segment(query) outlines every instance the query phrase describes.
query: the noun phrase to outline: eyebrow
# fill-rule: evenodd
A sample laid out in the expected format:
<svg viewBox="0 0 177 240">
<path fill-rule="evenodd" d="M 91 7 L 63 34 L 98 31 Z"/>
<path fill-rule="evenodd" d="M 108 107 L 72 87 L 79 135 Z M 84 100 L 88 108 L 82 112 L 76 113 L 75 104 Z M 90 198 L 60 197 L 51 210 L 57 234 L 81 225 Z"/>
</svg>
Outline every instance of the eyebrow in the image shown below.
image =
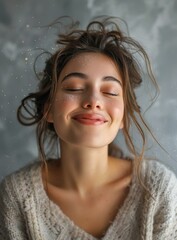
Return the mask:
<svg viewBox="0 0 177 240">
<path fill-rule="evenodd" d="M 68 74 L 64 76 L 64 77 L 61 82 L 62 82 L 69 79 L 69 78 L 74 77 L 78 77 L 82 79 L 86 79 L 87 81 L 88 77 L 86 74 L 79 72 L 72 72 Z M 106 81 L 112 81 L 117 82 L 122 88 L 122 82 L 118 79 L 112 76 L 106 76 L 101 80 Z"/>
</svg>

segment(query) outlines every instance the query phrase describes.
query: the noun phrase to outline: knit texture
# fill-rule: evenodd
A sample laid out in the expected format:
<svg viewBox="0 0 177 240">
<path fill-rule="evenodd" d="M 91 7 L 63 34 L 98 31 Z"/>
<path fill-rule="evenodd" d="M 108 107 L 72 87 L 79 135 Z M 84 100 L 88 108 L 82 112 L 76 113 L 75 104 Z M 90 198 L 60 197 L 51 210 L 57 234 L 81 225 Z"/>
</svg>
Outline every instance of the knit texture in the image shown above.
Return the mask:
<svg viewBox="0 0 177 240">
<path fill-rule="evenodd" d="M 56 204 L 50 201 L 44 189 L 42 181 L 40 163 L 34 163 L 10 175 L 3 180 L 0 186 L 0 240 L 77 240 L 97 240 L 92 236 L 74 224 L 72 220 L 68 218 Z M 153 200 L 139 184 L 134 171 L 128 195 L 118 212 L 114 220 L 110 225 L 105 234 L 102 240 L 173 240 L 177 239 L 177 177 L 168 168 L 161 163 L 153 160 L 144 160 L 142 167 L 142 175 L 146 186 L 150 191 L 154 198 Z"/>
</svg>

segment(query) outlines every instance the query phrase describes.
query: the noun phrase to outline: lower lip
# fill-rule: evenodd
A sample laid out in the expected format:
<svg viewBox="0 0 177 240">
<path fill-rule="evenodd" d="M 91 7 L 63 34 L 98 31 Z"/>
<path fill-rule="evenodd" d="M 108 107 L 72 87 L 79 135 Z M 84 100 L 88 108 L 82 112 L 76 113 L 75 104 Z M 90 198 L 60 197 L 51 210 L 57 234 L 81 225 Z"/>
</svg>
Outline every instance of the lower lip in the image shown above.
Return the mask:
<svg viewBox="0 0 177 240">
<path fill-rule="evenodd" d="M 82 124 L 87 125 L 101 125 L 105 123 L 106 122 L 102 120 L 92 119 L 73 119 L 76 121 Z"/>
</svg>

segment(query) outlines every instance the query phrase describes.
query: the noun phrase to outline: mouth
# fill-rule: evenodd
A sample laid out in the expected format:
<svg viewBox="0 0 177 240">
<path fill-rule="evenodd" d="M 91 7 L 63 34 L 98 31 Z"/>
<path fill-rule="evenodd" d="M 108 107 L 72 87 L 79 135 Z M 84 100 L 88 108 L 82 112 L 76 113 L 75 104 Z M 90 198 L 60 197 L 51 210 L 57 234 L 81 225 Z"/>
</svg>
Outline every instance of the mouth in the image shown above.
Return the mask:
<svg viewBox="0 0 177 240">
<path fill-rule="evenodd" d="M 108 122 L 105 118 L 105 117 L 99 114 L 80 114 L 76 115 L 72 118 L 76 121 L 82 124 L 89 125 L 100 125 L 105 123 Z"/>
</svg>

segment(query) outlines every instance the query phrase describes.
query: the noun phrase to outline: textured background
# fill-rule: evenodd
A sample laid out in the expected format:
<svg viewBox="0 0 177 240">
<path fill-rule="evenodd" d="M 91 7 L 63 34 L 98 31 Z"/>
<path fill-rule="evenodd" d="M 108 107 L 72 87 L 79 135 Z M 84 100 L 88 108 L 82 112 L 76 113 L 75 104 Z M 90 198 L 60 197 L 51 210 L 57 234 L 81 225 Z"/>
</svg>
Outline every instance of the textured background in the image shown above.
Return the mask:
<svg viewBox="0 0 177 240">
<path fill-rule="evenodd" d="M 108 0 L 27 0 L 0 0 L 0 103 L 0 179 L 4 176 L 33 160 L 37 155 L 34 130 L 34 127 L 24 127 L 19 124 L 16 119 L 16 109 L 22 97 L 35 89 L 37 83 L 33 71 L 33 63 L 35 58 L 40 52 L 37 48 L 44 48 L 50 51 L 55 47 L 54 42 L 57 31 L 48 30 L 40 27 L 49 23 L 60 16 L 67 15 L 81 21 L 83 26 L 93 17 L 99 15 L 112 15 L 121 17 L 127 21 L 130 31 L 130 35 L 137 39 L 145 48 L 150 56 L 155 74 L 161 90 L 160 96 L 155 104 L 146 114 L 146 118 L 157 138 L 169 153 L 171 157 L 153 143 L 150 153 L 168 165 L 172 166 L 177 174 L 177 70 L 177 0 Z M 139 95 L 140 104 L 146 106 L 143 90 Z"/>
</svg>

